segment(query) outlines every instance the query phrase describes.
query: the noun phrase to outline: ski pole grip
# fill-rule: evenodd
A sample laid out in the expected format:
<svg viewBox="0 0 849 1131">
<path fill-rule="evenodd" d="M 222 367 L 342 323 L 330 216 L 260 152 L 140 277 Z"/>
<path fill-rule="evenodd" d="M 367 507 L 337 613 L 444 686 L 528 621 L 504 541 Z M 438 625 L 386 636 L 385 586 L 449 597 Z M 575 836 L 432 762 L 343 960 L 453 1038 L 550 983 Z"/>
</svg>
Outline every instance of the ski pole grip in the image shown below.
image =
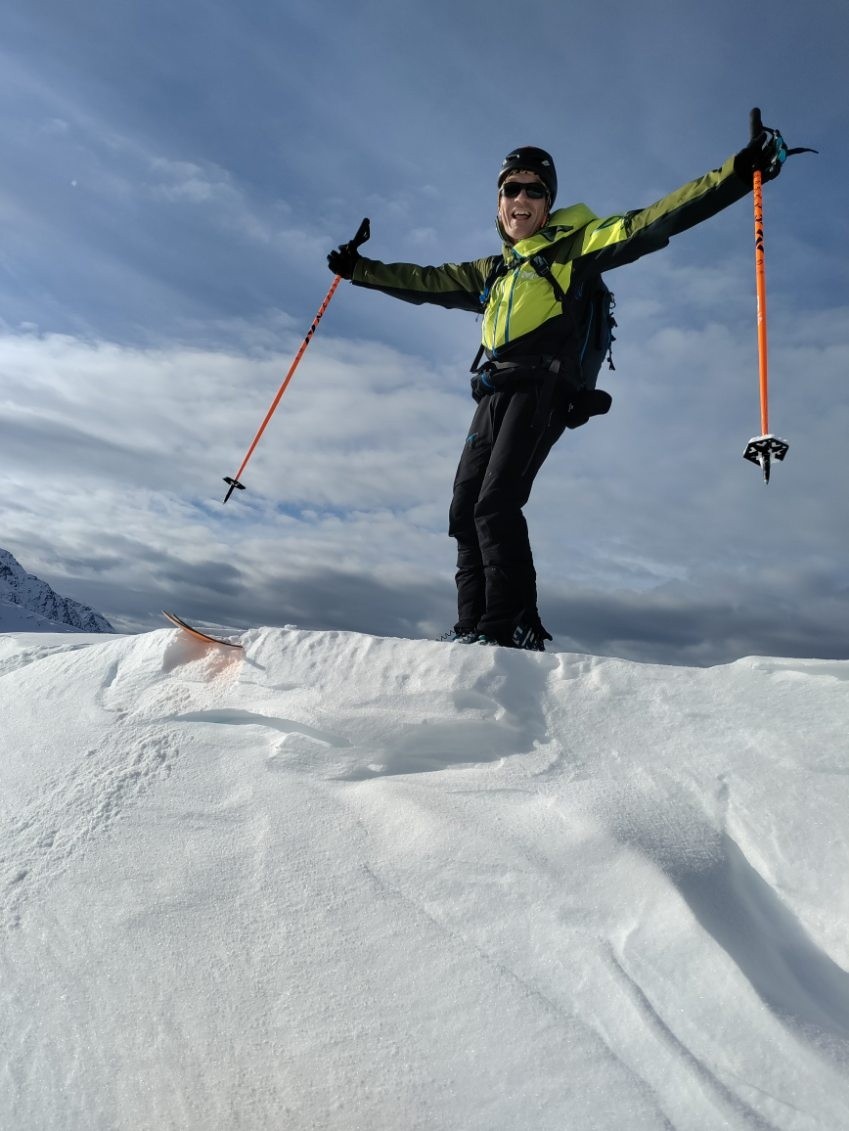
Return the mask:
<svg viewBox="0 0 849 1131">
<path fill-rule="evenodd" d="M 750 110 L 750 137 L 753 141 L 763 130 L 763 126 L 760 109 L 755 107 Z"/>
<path fill-rule="evenodd" d="M 362 220 L 355 236 L 348 246 L 355 250 L 364 243 L 370 239 L 370 222 L 368 216 Z"/>
</svg>

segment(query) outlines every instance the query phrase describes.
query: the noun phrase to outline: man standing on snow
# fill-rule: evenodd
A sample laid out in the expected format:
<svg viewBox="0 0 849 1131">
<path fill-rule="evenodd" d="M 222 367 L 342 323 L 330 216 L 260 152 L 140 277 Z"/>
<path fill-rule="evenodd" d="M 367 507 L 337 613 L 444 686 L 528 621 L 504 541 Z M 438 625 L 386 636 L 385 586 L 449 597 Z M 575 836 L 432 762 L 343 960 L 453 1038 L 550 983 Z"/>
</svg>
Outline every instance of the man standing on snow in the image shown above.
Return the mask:
<svg viewBox="0 0 849 1131">
<path fill-rule="evenodd" d="M 403 263 L 388 264 L 360 256 L 352 245 L 343 245 L 327 257 L 330 270 L 356 284 L 417 304 L 428 303 L 482 313 L 482 342 L 471 386 L 477 404 L 455 477 L 448 532 L 458 543 L 457 574 L 458 618 L 450 640 L 489 643 L 541 651 L 551 637 L 542 624 L 537 607 L 536 575 L 523 511 L 537 472 L 566 427 L 577 427 L 611 407 L 609 394 L 586 387 L 582 379 L 585 321 L 577 314 L 602 273 L 666 246 L 671 237 L 709 218 L 750 192 L 755 169 L 768 181 L 778 175 L 788 151 L 778 131 L 763 129 L 745 148 L 720 166 L 647 207 L 600 219 L 582 203 L 552 211 L 558 180 L 551 155 L 537 147 L 521 147 L 508 153 L 498 173 L 497 229 L 503 242 L 502 254 L 469 262 L 432 267 Z"/>
</svg>

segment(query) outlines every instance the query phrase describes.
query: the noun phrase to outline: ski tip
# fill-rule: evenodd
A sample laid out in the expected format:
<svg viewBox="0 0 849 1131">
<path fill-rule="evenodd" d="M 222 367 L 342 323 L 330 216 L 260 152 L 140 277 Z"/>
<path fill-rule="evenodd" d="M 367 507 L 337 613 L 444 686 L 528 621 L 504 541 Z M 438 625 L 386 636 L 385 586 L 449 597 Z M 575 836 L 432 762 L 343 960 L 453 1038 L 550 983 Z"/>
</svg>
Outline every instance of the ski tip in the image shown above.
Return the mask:
<svg viewBox="0 0 849 1131">
<path fill-rule="evenodd" d="M 212 644 L 235 649 L 243 650 L 243 646 L 239 643 L 212 636 L 191 625 L 178 616 L 166 610 L 162 610 L 162 615 L 175 626 L 196 639 L 206 644 Z"/>
</svg>

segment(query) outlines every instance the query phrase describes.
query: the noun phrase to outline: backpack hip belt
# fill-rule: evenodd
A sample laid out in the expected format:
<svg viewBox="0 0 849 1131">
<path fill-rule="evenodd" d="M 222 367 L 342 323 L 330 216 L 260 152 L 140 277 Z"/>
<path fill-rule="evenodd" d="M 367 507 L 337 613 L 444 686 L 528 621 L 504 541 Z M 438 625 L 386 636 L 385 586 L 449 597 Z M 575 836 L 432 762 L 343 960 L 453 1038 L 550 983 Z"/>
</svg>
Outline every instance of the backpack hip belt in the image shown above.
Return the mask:
<svg viewBox="0 0 849 1131">
<path fill-rule="evenodd" d="M 496 392 L 514 391 L 530 385 L 542 387 L 552 390 L 560 376 L 561 362 L 559 358 L 538 355 L 532 358 L 501 361 L 491 359 L 472 369 L 471 387 L 474 399 L 479 402 L 483 397 Z M 548 395 L 549 402 L 552 394 L 549 390 Z"/>
</svg>

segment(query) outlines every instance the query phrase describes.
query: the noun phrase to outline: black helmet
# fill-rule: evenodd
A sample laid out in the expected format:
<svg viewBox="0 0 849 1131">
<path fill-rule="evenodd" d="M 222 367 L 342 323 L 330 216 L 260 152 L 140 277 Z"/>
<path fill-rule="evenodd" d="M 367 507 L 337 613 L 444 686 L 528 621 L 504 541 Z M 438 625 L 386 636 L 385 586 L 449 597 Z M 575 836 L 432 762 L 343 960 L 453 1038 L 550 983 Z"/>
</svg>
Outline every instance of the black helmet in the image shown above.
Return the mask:
<svg viewBox="0 0 849 1131">
<path fill-rule="evenodd" d="M 503 182 L 511 171 L 526 170 L 536 174 L 549 191 L 549 205 L 553 204 L 557 190 L 557 175 L 552 157 L 544 150 L 531 146 L 526 146 L 512 150 L 503 160 L 498 178 L 499 189 Z"/>
</svg>

